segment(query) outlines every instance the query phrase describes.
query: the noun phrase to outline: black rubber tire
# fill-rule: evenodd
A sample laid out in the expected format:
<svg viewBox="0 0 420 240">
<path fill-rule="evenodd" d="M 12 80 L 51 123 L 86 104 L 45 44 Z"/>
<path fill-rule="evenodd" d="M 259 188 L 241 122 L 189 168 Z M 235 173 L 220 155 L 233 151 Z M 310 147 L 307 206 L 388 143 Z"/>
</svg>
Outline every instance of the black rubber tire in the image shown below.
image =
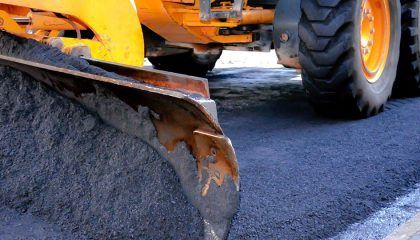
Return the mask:
<svg viewBox="0 0 420 240">
<path fill-rule="evenodd" d="M 371 83 L 364 77 L 360 52 L 360 11 L 362 0 L 302 0 L 301 6 L 302 16 L 299 25 L 300 47 L 300 61 L 303 68 L 302 76 L 307 95 L 317 110 L 328 115 L 360 118 L 372 116 L 383 110 L 385 105 L 391 94 L 397 71 L 397 61 L 399 54 L 401 26 L 401 8 L 399 0 L 389 0 L 391 20 L 391 33 L 390 50 L 384 71 L 377 83 Z"/>
<path fill-rule="evenodd" d="M 166 56 L 152 57 L 148 57 L 149 60 L 156 69 L 178 73 L 196 76 L 202 77 L 206 76 L 208 72 L 213 70 L 217 61 L 220 57 L 222 53 L 220 50 L 220 54 L 212 55 L 214 54 L 208 54 L 204 56 L 198 56 L 191 52 L 184 53 L 180 54 Z"/>
<path fill-rule="evenodd" d="M 401 49 L 401 53 L 398 68 L 397 80 L 394 89 L 395 96 L 414 96 L 420 94 L 420 37 L 419 33 L 420 27 L 419 23 L 420 15 L 420 2 L 417 0 L 401 0 L 402 10 L 402 28 Z"/>
</svg>

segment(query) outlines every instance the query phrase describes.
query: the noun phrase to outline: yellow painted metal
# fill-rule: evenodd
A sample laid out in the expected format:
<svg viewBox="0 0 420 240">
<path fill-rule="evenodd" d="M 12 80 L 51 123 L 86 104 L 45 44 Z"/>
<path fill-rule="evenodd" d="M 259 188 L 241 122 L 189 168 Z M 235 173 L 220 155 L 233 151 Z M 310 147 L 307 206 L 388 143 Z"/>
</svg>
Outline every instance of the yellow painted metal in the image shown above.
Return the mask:
<svg viewBox="0 0 420 240">
<path fill-rule="evenodd" d="M 194 34 L 189 31 L 185 28 L 173 18 L 166 9 L 164 3 L 160 0 L 135 0 L 138 16 L 141 22 L 146 26 L 170 42 L 191 43 L 201 43 L 203 44 L 211 42 L 209 41 L 211 40 L 203 36 Z"/>
<path fill-rule="evenodd" d="M 390 9 L 388 0 L 365 0 L 362 2 L 361 13 L 361 21 L 360 19 L 361 28 L 360 51 L 363 64 L 363 71 L 366 78 L 369 82 L 374 83 L 378 81 L 385 68 L 389 52 L 391 34 L 390 19 Z"/>
<path fill-rule="evenodd" d="M 56 37 L 59 30 L 76 28 L 82 30 L 86 28 L 92 30 L 95 34 L 95 39 L 62 39 L 66 49 L 83 44 L 91 49 L 92 57 L 102 60 L 137 66 L 143 65 L 144 57 L 144 44 L 140 22 L 170 42 L 179 43 L 206 44 L 213 43 L 229 44 L 234 43 L 250 43 L 254 40 L 251 33 L 228 35 L 220 35 L 220 28 L 234 28 L 242 25 L 265 24 L 271 24 L 274 18 L 274 10 L 244 6 L 243 19 L 229 19 L 225 20 L 213 19 L 208 22 L 200 21 L 199 1 L 189 0 L 133 0 L 135 7 L 132 6 L 130 0 L 50 0 L 46 1 L 36 0 L 0 0 L 0 9 L 8 9 L 3 6 L 8 6 L 10 14 L 23 13 L 27 12 L 33 21 L 25 30 L 32 30 L 44 37 Z M 48 12 L 54 12 L 62 14 L 74 22 L 61 19 L 50 13 L 31 13 L 29 9 L 39 9 Z M 221 11 L 229 11 L 233 6 L 227 2 L 214 10 Z M 33 36 L 35 40 L 41 36 Z"/>
<path fill-rule="evenodd" d="M 116 0 L 104 0 L 100 1 L 94 0 L 50 0 L 46 1 L 38 0 L 0 0 L 0 3 L 29 8 L 60 13 L 74 19 L 76 19 L 85 25 L 95 33 L 95 39 L 91 40 L 71 40 L 73 41 L 85 44 L 91 48 L 92 56 L 101 60 L 110 61 L 123 64 L 138 66 L 142 66 L 144 62 L 144 42 L 140 23 L 135 10 L 130 1 Z M 100 46 L 101 50 L 94 49 Z M 107 54 L 102 53 L 107 50 Z"/>
<path fill-rule="evenodd" d="M 31 12 L 27 15 L 31 19 L 31 23 L 27 26 L 27 29 L 42 30 L 75 30 L 75 28 L 79 29 L 80 30 L 86 30 L 86 27 L 76 22 L 70 23 L 70 21 L 66 19 L 56 17 L 53 13 L 35 12 Z"/>
<path fill-rule="evenodd" d="M 0 10 L 0 29 L 14 33 L 23 33 L 25 32 L 23 28 L 18 25 L 12 18 L 9 14 L 9 13 L 3 10 Z"/>
<path fill-rule="evenodd" d="M 273 24 L 274 19 L 275 15 L 275 10 L 271 9 L 245 9 L 243 12 L 243 18 L 240 22 L 241 25 L 266 24 Z"/>
<path fill-rule="evenodd" d="M 107 59 L 112 59 L 111 53 L 106 47 L 106 46 L 97 41 L 93 41 L 85 39 L 65 38 L 60 38 L 63 44 L 63 48 L 66 49 L 70 49 L 74 47 L 77 47 L 81 45 L 88 46 L 91 51 L 91 54 L 93 58 L 102 60 Z"/>
<path fill-rule="evenodd" d="M 208 22 L 200 22 L 199 1 L 179 0 L 135 0 L 141 22 L 167 40 L 174 43 L 196 43 L 200 44 L 217 43 L 248 43 L 252 42 L 252 38 L 251 34 L 235 35 L 219 35 L 219 28 L 233 28 L 241 25 L 262 24 L 272 24 L 274 17 L 274 10 L 246 7 L 244 10 L 242 20 L 234 19 L 227 19 L 227 21 L 222 21 L 217 19 L 213 19 Z M 223 11 L 228 11 L 232 7 L 226 5 L 214 10 Z M 195 4 L 180 4 L 186 2 Z"/>
</svg>

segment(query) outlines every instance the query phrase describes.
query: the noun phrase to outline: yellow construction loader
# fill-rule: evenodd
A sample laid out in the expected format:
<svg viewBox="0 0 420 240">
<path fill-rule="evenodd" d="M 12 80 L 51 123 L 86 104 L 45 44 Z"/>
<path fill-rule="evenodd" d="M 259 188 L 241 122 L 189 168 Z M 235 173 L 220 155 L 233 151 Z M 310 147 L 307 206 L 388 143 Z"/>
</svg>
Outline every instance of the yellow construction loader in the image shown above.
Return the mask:
<svg viewBox="0 0 420 240">
<path fill-rule="evenodd" d="M 207 81 L 196 76 L 203 76 L 214 67 L 223 50 L 254 51 L 277 51 L 279 64 L 302 71 L 303 84 L 309 99 L 317 110 L 327 113 L 338 113 L 358 117 L 368 117 L 381 112 L 393 91 L 404 94 L 414 94 L 420 90 L 419 9 L 419 1 L 413 0 L 131 0 L 0 0 L 0 63 L 26 73 L 72 99 L 78 101 L 97 114 L 107 123 L 122 131 L 143 139 L 152 145 L 172 164 L 178 175 L 185 194 L 191 203 L 202 214 L 205 237 L 209 239 L 224 239 L 228 234 L 231 222 L 239 203 L 239 178 L 237 161 L 231 142 L 224 134 L 218 122 L 215 102 L 211 100 Z M 140 107 L 146 109 L 155 129 L 156 139 L 137 130 L 141 122 Z M 106 103 L 102 106 L 90 104 L 89 99 L 94 94 L 119 102 L 122 109 L 108 109 Z M 190 157 L 196 162 L 194 171 L 180 167 Z M 142 68 L 146 57 L 156 69 Z"/>
</svg>

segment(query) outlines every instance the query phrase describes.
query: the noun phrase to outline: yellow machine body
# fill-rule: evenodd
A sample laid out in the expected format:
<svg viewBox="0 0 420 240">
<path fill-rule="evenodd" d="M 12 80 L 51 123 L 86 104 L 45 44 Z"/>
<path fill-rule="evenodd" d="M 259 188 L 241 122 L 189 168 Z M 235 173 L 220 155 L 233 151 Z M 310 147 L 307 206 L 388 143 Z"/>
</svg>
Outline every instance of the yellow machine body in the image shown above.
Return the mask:
<svg viewBox="0 0 420 240">
<path fill-rule="evenodd" d="M 242 25 L 265 24 L 272 24 L 274 17 L 274 10 L 257 7 L 248 7 L 246 1 L 240 18 L 224 19 L 211 19 L 207 21 L 200 20 L 200 11 L 199 0 L 136 0 L 132 1 L 126 0 L 106 0 L 102 1 L 90 0 L 51 0 L 47 1 L 21 0 L 0 0 L 0 16 L 3 20 L 0 25 L 2 29 L 17 35 L 26 37 L 49 43 L 59 40 L 64 52 L 72 52 L 74 48 L 88 47 L 92 58 L 128 65 L 143 66 L 145 54 L 145 43 L 142 32 L 142 25 L 152 30 L 169 43 L 176 44 L 193 44 L 197 45 L 220 44 L 244 44 L 253 42 L 253 33 L 233 34 L 220 34 L 220 30 L 224 28 L 234 28 Z M 73 37 L 64 37 L 59 34 L 64 30 L 75 30 L 79 31 L 90 30 L 95 35 L 87 38 L 83 36 Z M 215 9 L 219 11 L 230 11 L 233 7 L 227 3 Z"/>
<path fill-rule="evenodd" d="M 83 27 L 91 30 L 95 35 L 92 39 L 60 38 L 65 47 L 70 47 L 84 45 L 89 47 L 93 58 L 119 63 L 138 66 L 142 66 L 144 61 L 144 44 L 141 26 L 137 14 L 129 1 L 108 0 L 99 2 L 95 0 L 60 0 L 44 1 L 22 0 L 0 0 L 1 17 L 4 19 L 3 29 L 18 35 L 34 35 L 33 38 L 46 41 L 50 38 L 55 38 L 58 30 L 74 30 L 74 28 Z M 46 13 L 59 13 L 61 16 L 55 14 L 48 17 L 39 17 L 40 9 Z M 21 19 L 28 19 L 29 23 L 24 25 L 16 24 Z M 37 14 L 38 18 L 30 17 Z M 17 19 L 18 21 L 12 21 L 10 20 Z"/>
<path fill-rule="evenodd" d="M 227 19 L 226 21 L 217 19 L 212 19 L 207 22 L 201 21 L 200 16 L 199 1 L 189 0 L 160 0 L 156 1 L 144 0 L 135 0 L 136 6 L 141 22 L 148 27 L 170 42 L 177 43 L 199 43 L 203 44 L 214 43 L 248 43 L 252 42 L 252 36 L 250 33 L 246 34 L 232 35 L 219 35 L 220 28 L 233 28 L 242 25 L 265 24 L 272 24 L 274 17 L 274 10 L 270 10 L 261 8 L 253 8 L 245 6 L 242 17 L 242 19 Z M 233 7 L 229 5 L 225 5 L 215 9 L 221 11 L 228 11 Z"/>
</svg>

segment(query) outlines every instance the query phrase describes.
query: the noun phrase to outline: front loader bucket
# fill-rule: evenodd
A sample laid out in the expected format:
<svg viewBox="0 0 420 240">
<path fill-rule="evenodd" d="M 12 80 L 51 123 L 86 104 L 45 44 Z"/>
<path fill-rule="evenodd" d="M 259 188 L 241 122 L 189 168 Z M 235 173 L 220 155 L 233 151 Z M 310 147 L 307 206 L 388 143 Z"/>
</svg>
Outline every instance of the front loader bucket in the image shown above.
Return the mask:
<svg viewBox="0 0 420 240">
<path fill-rule="evenodd" d="M 202 218 L 203 236 L 207 239 L 223 239 L 227 237 L 232 219 L 238 208 L 239 196 L 239 181 L 238 168 L 235 153 L 230 141 L 224 134 L 217 120 L 214 102 L 208 98 L 208 88 L 205 80 L 151 70 L 114 65 L 109 63 L 90 61 L 63 54 L 59 50 L 31 40 L 19 38 L 4 32 L 0 32 L 0 64 L 18 70 L 47 85 L 62 94 L 80 103 L 90 111 L 96 114 L 107 124 L 125 133 L 142 139 L 170 163 L 179 179 L 180 184 L 187 199 L 199 212 Z M 171 214 L 171 209 L 167 209 L 167 214 Z M 168 222 L 167 224 L 177 224 L 177 222 Z"/>
</svg>

